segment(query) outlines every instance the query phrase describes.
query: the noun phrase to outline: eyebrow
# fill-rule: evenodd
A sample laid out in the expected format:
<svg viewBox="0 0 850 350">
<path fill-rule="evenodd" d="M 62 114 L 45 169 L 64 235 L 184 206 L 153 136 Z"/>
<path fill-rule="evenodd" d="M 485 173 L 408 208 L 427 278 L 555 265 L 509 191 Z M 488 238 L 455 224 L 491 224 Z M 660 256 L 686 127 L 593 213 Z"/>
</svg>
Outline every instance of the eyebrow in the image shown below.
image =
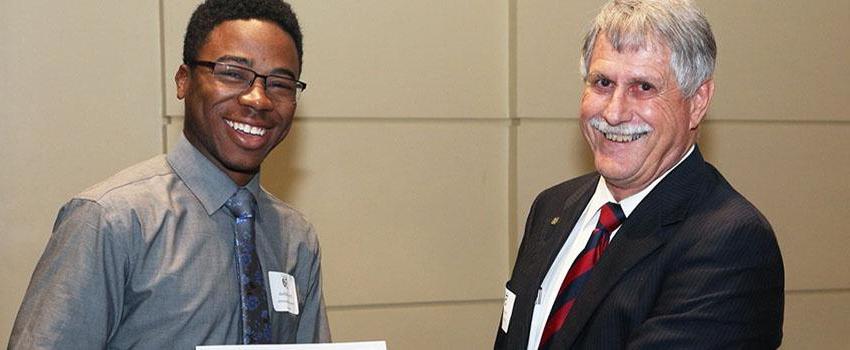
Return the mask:
<svg viewBox="0 0 850 350">
<path fill-rule="evenodd" d="M 591 72 L 591 73 L 587 75 L 586 81 L 598 80 L 598 79 L 602 78 L 610 80 L 606 75 L 598 72 Z"/>
<path fill-rule="evenodd" d="M 644 83 L 648 83 L 656 85 L 659 85 L 663 80 L 663 79 L 655 77 L 645 76 L 641 76 L 639 77 L 634 77 L 629 79 L 628 82 L 629 84 Z"/>
<path fill-rule="evenodd" d="M 253 69 L 253 61 L 245 57 L 229 55 L 225 55 L 216 59 L 216 62 L 233 62 Z M 292 70 L 283 67 L 279 67 L 272 70 L 267 74 L 274 75 L 283 75 L 295 79 L 296 75 Z"/>
<path fill-rule="evenodd" d="M 289 77 L 293 79 L 295 79 L 296 75 L 295 74 L 292 70 L 284 68 L 275 68 L 268 74 L 277 75 L 284 75 Z"/>
<path fill-rule="evenodd" d="M 641 83 L 649 83 L 659 87 L 662 83 L 663 79 L 657 77 L 647 76 L 639 76 L 635 77 L 632 77 L 625 81 L 627 85 L 631 85 Z M 616 83 L 615 81 L 604 74 L 599 72 L 591 72 L 587 77 L 589 81 L 600 79 L 605 79 L 610 80 Z"/>
<path fill-rule="evenodd" d="M 249 67 L 253 66 L 253 64 L 251 60 L 247 58 L 239 56 L 225 55 L 216 59 L 216 62 L 222 62 L 229 61 L 238 63 Z"/>
</svg>

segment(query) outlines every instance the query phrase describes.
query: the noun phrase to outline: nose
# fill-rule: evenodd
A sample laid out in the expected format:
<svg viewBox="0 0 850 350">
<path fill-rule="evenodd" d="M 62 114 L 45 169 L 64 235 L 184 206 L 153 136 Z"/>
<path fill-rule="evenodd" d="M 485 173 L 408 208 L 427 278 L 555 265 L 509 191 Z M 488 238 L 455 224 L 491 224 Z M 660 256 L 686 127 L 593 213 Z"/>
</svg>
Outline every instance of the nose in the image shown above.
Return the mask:
<svg viewBox="0 0 850 350">
<path fill-rule="evenodd" d="M 265 91 L 264 82 L 265 82 L 264 78 L 256 77 L 246 91 L 243 92 L 237 97 L 240 104 L 248 106 L 258 110 L 268 110 L 273 109 L 274 105 L 270 98 L 266 95 Z"/>
<path fill-rule="evenodd" d="M 628 92 L 623 87 L 617 87 L 609 96 L 605 106 L 602 112 L 602 117 L 611 125 L 616 125 L 630 120 L 631 118 L 628 108 Z"/>
</svg>

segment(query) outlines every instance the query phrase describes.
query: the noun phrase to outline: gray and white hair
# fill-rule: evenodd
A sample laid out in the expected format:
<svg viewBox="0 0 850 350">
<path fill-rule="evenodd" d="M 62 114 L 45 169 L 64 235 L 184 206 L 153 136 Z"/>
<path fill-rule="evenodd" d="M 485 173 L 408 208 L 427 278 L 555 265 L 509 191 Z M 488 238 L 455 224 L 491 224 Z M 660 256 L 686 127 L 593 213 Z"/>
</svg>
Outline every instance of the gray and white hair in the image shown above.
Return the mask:
<svg viewBox="0 0 850 350">
<path fill-rule="evenodd" d="M 585 35 L 581 51 L 581 71 L 583 78 L 587 79 L 590 61 L 597 38 L 600 33 L 606 36 L 611 45 L 619 52 L 626 50 L 634 51 L 660 45 L 668 48 L 671 52 L 670 63 L 680 89 L 685 97 L 691 97 L 702 83 L 711 78 L 714 72 L 717 49 L 714 37 L 709 24 L 702 12 L 689 0 L 612 0 L 602 8 Z"/>
</svg>

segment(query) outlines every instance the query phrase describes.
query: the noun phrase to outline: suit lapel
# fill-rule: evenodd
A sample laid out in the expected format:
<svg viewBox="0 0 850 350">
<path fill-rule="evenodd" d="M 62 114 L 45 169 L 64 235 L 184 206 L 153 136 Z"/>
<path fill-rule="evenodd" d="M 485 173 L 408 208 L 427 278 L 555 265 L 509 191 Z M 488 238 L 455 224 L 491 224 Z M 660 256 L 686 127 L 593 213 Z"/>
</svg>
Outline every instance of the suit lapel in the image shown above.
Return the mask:
<svg viewBox="0 0 850 350">
<path fill-rule="evenodd" d="M 568 237 L 570 233 L 593 194 L 599 177 L 593 177 L 594 181 L 589 181 L 581 186 L 566 198 L 559 212 L 554 216 L 546 219 L 545 227 L 540 237 L 540 241 L 534 246 L 539 250 L 530 254 L 536 261 L 532 264 L 538 268 L 535 272 L 534 286 L 540 286 L 548 271 Z M 551 223 L 556 220 L 555 224 Z"/>
<path fill-rule="evenodd" d="M 552 337 L 553 348 L 570 348 L 599 305 L 621 278 L 625 274 L 645 257 L 663 245 L 668 238 L 660 233 L 662 227 L 681 221 L 685 216 L 692 201 L 704 183 L 701 179 L 705 168 L 704 161 L 697 147 L 692 154 L 657 185 L 642 201 L 626 220 L 612 241 L 605 253 L 594 268 L 592 274 L 583 288 L 561 330 Z"/>
<path fill-rule="evenodd" d="M 525 347 L 528 341 L 529 333 L 537 292 L 550 266 L 566 240 L 572 228 L 592 195 L 599 178 L 598 174 L 594 176 L 589 174 L 585 179 L 578 180 L 575 184 L 564 188 L 556 187 L 557 192 L 541 196 L 532 208 L 526 230 L 508 287 L 517 295 L 510 326 L 510 337 L 505 344 L 505 348 L 514 348 Z"/>
</svg>

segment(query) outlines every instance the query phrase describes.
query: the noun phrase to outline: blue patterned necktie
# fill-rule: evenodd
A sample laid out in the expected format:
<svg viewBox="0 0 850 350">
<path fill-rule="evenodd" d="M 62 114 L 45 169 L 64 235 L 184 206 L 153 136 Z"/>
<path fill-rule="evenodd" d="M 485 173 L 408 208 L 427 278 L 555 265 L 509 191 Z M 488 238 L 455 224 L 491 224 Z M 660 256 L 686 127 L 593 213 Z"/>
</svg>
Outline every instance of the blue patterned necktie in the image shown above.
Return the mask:
<svg viewBox="0 0 850 350">
<path fill-rule="evenodd" d="M 237 193 L 227 200 L 225 205 L 235 217 L 235 238 L 236 258 L 241 296 L 241 310 L 243 334 L 243 344 L 262 344 L 271 342 L 271 331 L 267 299 L 263 273 L 255 246 L 254 216 L 256 205 L 253 195 L 246 188 L 240 188 Z"/>
</svg>

